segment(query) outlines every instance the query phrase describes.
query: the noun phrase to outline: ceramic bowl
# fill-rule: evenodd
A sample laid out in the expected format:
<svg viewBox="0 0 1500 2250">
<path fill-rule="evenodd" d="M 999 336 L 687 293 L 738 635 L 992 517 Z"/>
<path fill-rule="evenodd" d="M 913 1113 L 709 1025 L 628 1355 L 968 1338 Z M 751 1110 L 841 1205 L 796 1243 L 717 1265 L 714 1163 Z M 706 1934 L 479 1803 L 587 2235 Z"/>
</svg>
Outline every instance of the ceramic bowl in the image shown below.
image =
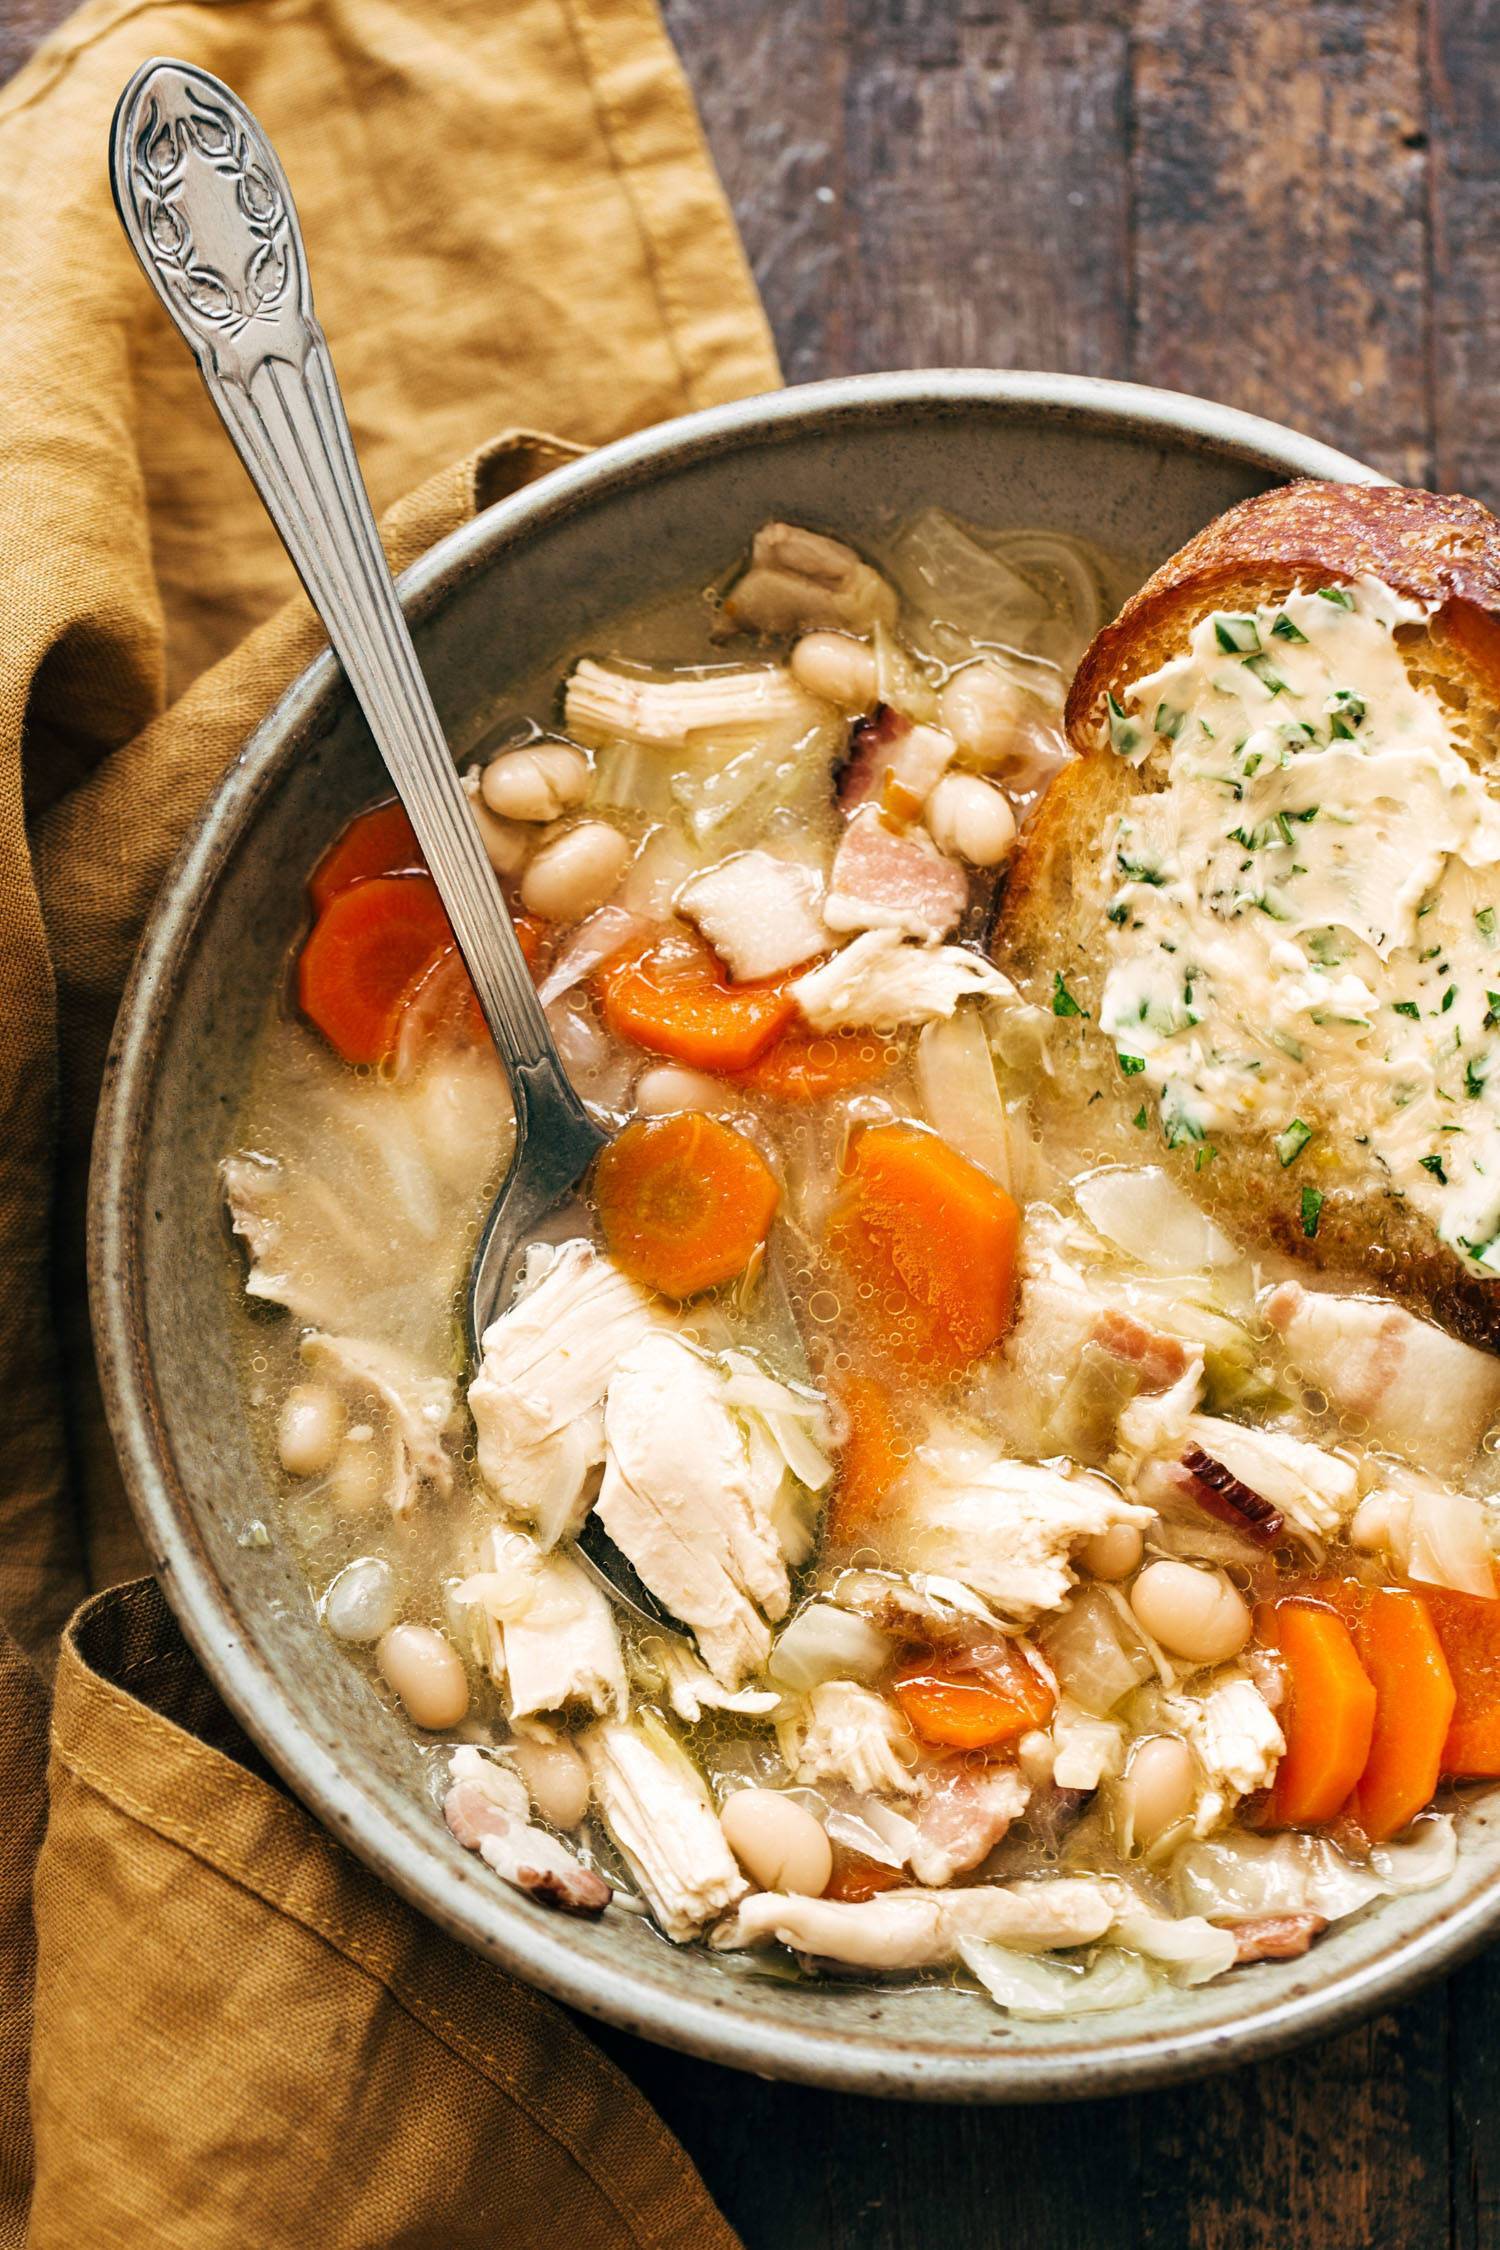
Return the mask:
<svg viewBox="0 0 1500 2250">
<path fill-rule="evenodd" d="M 285 694 L 222 779 L 163 887 L 121 1009 L 98 1123 L 90 1226 L 93 1313 L 105 1398 L 134 1508 L 166 1595 L 226 1702 L 302 1800 L 400 1894 L 476 1951 L 566 2002 L 658 2041 L 758 2073 L 879 2094 L 979 2101 L 1103 2094 L 1245 2060 L 1346 2023 L 1450 1964 L 1500 1922 L 1500 1806 L 1469 1811 L 1459 1869 L 1444 1889 L 1391 1902 L 1336 1929 L 1300 1961 L 1257 1966 L 1120 2015 L 1021 2025 L 957 1988 L 895 1989 L 776 1981 L 666 1942 L 640 1917 L 616 1910 L 595 1924 L 557 1917 L 501 1883 L 450 1838 L 433 1806 L 416 1745 L 323 1630 L 291 1553 L 238 1543 L 248 1517 L 274 1514 L 246 1423 L 234 1358 L 235 1271 L 215 1184 L 265 1000 L 303 921 L 303 873 L 350 813 L 381 790 L 384 773 L 336 664 L 325 654 Z M 1294 474 L 1372 482 L 1361 464 L 1277 426 L 1179 396 L 1105 383 L 1025 374 L 927 373 L 840 381 L 739 403 L 656 428 L 555 472 L 442 542 L 406 574 L 400 590 L 442 719 L 459 756 L 490 732 L 514 683 L 651 596 L 710 579 L 767 516 L 801 518 L 860 539 L 933 502 L 986 525 L 1050 525 L 1154 563 L 1231 502 Z"/>
</svg>

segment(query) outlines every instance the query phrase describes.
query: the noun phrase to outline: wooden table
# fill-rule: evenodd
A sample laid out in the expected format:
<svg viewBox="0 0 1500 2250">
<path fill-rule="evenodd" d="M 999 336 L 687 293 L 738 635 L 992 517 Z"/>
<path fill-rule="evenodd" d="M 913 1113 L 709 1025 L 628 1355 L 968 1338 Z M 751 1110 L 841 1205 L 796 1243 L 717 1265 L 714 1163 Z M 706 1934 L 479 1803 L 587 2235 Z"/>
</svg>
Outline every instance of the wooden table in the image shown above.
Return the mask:
<svg viewBox="0 0 1500 2250">
<path fill-rule="evenodd" d="M 1305 427 L 1404 479 L 1500 496 L 1500 0 L 999 0 L 665 0 L 792 379 L 936 363 L 1065 369 L 1192 390 Z M 1500 2246 L 1500 1954 L 1351 2035 L 1277 2063 L 1150 2096 L 1061 2107 L 967 2111 L 886 2104 L 765 2085 L 608 2034 L 605 2040 L 677 2129 L 750 2250 L 1440 2250 Z M 0 78 L 9 75 L 69 0 L 0 0 Z"/>
</svg>

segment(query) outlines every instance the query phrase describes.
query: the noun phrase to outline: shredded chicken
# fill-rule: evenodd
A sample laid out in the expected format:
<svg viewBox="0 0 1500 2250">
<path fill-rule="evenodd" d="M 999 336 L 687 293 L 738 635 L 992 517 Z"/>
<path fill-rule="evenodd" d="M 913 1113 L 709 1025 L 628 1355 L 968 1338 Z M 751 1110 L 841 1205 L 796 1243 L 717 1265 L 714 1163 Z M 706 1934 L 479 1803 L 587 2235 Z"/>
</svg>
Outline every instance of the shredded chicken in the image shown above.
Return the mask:
<svg viewBox="0 0 1500 2250">
<path fill-rule="evenodd" d="M 1152 1512 L 1125 1499 L 1116 1486 L 1098 1474 L 1006 1459 L 979 1445 L 949 1446 L 936 1442 L 917 1449 L 916 1474 L 908 1483 L 906 1503 L 891 1538 L 913 1568 L 938 1571 L 961 1581 L 1014 1620 L 1022 1622 L 1062 1604 L 1075 1581 L 1070 1557 L 1084 1541 L 1117 1524 L 1149 1525 Z"/>
<path fill-rule="evenodd" d="M 962 1764 L 951 1764 L 936 1771 L 916 1815 L 916 1837 L 909 1862 L 914 1881 L 923 1888 L 939 1889 L 956 1875 L 977 1867 L 1025 1811 L 1032 1791 L 1015 1765 L 997 1764 L 973 1770 Z"/>
<path fill-rule="evenodd" d="M 698 1772 L 661 1726 L 644 1722 L 633 1725 L 600 1724 L 587 1732 L 578 1743 L 590 1768 L 597 1807 L 608 1833 L 635 1876 L 660 1926 L 674 1942 L 686 1943 L 745 1896 L 747 1886 L 724 1839 L 716 1814 Z"/>
<path fill-rule="evenodd" d="M 1203 1695 L 1170 1695 L 1164 1700 L 1167 1713 L 1194 1750 L 1205 1776 L 1205 1786 L 1194 1813 L 1194 1832 L 1201 1837 L 1215 1827 L 1241 1798 L 1270 1785 L 1287 1744 L 1276 1717 L 1253 1680 L 1240 1672 L 1220 1679 Z"/>
<path fill-rule="evenodd" d="M 1105 1935 L 1116 1915 L 1116 1897 L 1109 1886 L 1099 1880 L 1061 1878 L 1003 1886 L 894 1890 L 858 1903 L 761 1892 L 745 1899 L 732 1919 L 711 1934 L 716 1949 L 780 1943 L 802 1955 L 878 1972 L 940 1965 L 957 1959 L 960 1938 L 972 1938 L 1041 1951 L 1092 1943 Z"/>
<path fill-rule="evenodd" d="M 823 914 L 829 929 L 843 933 L 890 929 L 927 942 L 947 937 L 959 922 L 968 898 L 968 880 L 961 866 L 944 854 L 920 828 L 901 830 L 891 824 L 873 804 L 854 813 L 835 854 Z"/>
<path fill-rule="evenodd" d="M 1015 999 L 1015 986 L 990 962 L 961 946 L 925 946 L 906 942 L 899 930 L 881 929 L 864 932 L 829 960 L 800 977 L 790 989 L 804 1017 L 816 1030 L 827 1031 L 846 1026 L 888 1029 L 951 1017 L 962 999 L 973 995 Z"/>
<path fill-rule="evenodd" d="M 759 849 L 734 854 L 684 884 L 675 899 L 678 911 L 695 924 L 737 981 L 761 979 L 787 972 L 829 949 L 829 932 L 820 910 L 825 886 L 817 869 Z"/>
<path fill-rule="evenodd" d="M 481 1364 L 468 1394 L 478 1438 L 478 1470 L 488 1486 L 511 1511 L 534 1522 L 544 1546 L 576 1534 L 588 1510 L 591 1473 L 604 1459 L 603 1404 L 612 1372 L 621 1357 L 666 1319 L 651 1299 L 585 1242 L 569 1242 L 559 1249 L 539 1244 L 530 1250 L 517 1300 L 483 1335 Z"/>
<path fill-rule="evenodd" d="M 447 1824 L 462 1847 L 478 1852 L 495 1873 L 540 1900 L 573 1912 L 595 1914 L 607 1907 L 613 1895 L 610 1884 L 595 1870 L 585 1867 L 559 1839 L 530 1823 L 531 1802 L 523 1780 L 513 1768 L 488 1760 L 475 1748 L 465 1746 L 452 1753 L 450 1781 L 443 1808 Z"/>
<path fill-rule="evenodd" d="M 1290 1524 L 1316 1538 L 1335 1533 L 1353 1510 L 1358 1496 L 1358 1478 L 1353 1464 L 1284 1431 L 1249 1427 L 1195 1412 L 1188 1416 L 1183 1431 L 1183 1450 L 1195 1446 L 1282 1514 Z"/>
<path fill-rule="evenodd" d="M 842 1781 L 860 1795 L 914 1796 L 924 1787 L 914 1772 L 918 1750 L 909 1729 L 892 1704 L 869 1688 L 851 1681 L 831 1680 L 814 1687 L 805 1702 L 778 1733 L 783 1753 L 798 1782 L 809 1786 L 821 1781 Z"/>
<path fill-rule="evenodd" d="M 880 573 L 843 542 L 793 524 L 771 521 L 754 535 L 748 567 L 725 596 L 722 615 L 736 629 L 776 635 L 825 628 L 838 628 L 861 634 L 896 623 L 898 595 Z"/>
<path fill-rule="evenodd" d="M 755 1489 L 745 1432 L 725 1397 L 725 1377 L 704 1355 L 674 1336 L 649 1335 L 620 1359 L 610 1383 L 604 1419 L 607 1454 L 596 1513 L 656 1599 L 692 1631 L 709 1670 L 731 1690 L 764 1665 L 770 1649 L 769 1619 L 784 1616 L 790 1598 L 786 1564 L 770 1515 L 770 1495 Z"/>
<path fill-rule="evenodd" d="M 453 1597 L 482 1621 L 481 1657 L 495 1679 L 508 1685 L 510 1722 L 520 1732 L 532 1731 L 527 1722 L 583 1708 L 601 1716 L 623 1716 L 629 1699 L 614 1612 L 599 1586 L 564 1549 L 544 1550 L 529 1535 L 498 1525 L 481 1540 L 478 1570 L 459 1584 Z"/>
<path fill-rule="evenodd" d="M 697 676 L 674 675 L 664 678 L 619 671 L 586 658 L 576 666 L 565 688 L 564 721 L 568 734 L 589 748 L 624 742 L 682 757 L 725 733 L 747 731 L 793 738 L 827 720 L 827 709 L 806 693 L 783 666 L 709 671 Z"/>
<path fill-rule="evenodd" d="M 1471 1460 L 1483 1435 L 1500 1415 L 1500 1359 L 1461 1342 L 1387 1301 L 1310 1290 L 1291 1280 L 1274 1288 L 1262 1303 L 1266 1318 L 1281 1335 L 1294 1368 L 1342 1411 L 1366 1418 L 1372 1441 L 1437 1474 L 1461 1472 Z"/>
<path fill-rule="evenodd" d="M 446 1377 L 423 1375 L 409 1358 L 391 1348 L 312 1330 L 302 1338 L 298 1351 L 311 1369 L 347 1392 L 376 1401 L 388 1421 L 392 1447 L 387 1499 L 393 1514 L 404 1515 L 414 1504 L 425 1482 L 446 1499 L 454 1488 L 454 1470 L 443 1437 L 453 1418 L 456 1403 L 454 1386 Z"/>
<path fill-rule="evenodd" d="M 673 1635 L 653 1635 L 641 1651 L 642 1677 L 653 1690 L 665 1692 L 673 1713 L 688 1724 L 697 1724 L 708 1710 L 727 1710 L 744 1716 L 765 1717 L 776 1710 L 782 1698 L 776 1689 L 747 1688 L 727 1690 L 700 1661 L 689 1643 Z"/>
<path fill-rule="evenodd" d="M 956 1579 L 920 1572 L 904 1575 L 886 1571 L 849 1570 L 839 1574 L 830 1597 L 841 1607 L 866 1617 L 883 1631 L 916 1641 L 965 1647 L 1000 1622 L 989 1605 Z"/>
</svg>

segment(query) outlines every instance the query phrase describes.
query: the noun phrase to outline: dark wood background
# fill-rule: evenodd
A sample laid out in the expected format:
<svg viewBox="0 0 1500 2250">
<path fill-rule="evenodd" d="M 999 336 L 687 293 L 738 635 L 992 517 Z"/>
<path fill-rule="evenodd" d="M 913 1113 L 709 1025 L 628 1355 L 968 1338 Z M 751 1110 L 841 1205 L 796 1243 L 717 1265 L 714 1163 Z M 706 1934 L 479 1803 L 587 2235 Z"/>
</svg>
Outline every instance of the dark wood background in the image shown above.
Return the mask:
<svg viewBox="0 0 1500 2250">
<path fill-rule="evenodd" d="M 1500 498 L 1500 0 L 693 0 L 665 0 L 791 379 L 935 363 L 1055 368 L 1164 384 L 1247 407 L 1311 430 L 1400 477 Z M 1500 2250 L 1500 1953 L 1352 2034 L 1283 2061 L 1144 2097 L 1064 2106 L 965 2111 L 879 2103 L 768 2085 L 608 2035 L 606 2042 L 659 2105 L 752 2250 L 1468 2250 Z M 0 0 L 0 78 L 10 75 L 69 0 Z"/>
</svg>

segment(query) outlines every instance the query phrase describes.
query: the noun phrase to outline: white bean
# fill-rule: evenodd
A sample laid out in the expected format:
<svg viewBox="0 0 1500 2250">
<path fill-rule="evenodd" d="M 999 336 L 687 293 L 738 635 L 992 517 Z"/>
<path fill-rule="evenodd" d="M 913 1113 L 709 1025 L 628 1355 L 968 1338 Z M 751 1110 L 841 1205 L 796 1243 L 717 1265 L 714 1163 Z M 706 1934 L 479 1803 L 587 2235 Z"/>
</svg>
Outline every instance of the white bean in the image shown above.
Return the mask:
<svg viewBox="0 0 1500 2250">
<path fill-rule="evenodd" d="M 1012 678 L 993 660 L 981 659 L 963 667 L 947 681 L 938 696 L 942 723 L 958 744 L 962 752 L 984 766 L 993 766 L 1032 744 L 1027 720 L 1028 698 Z"/>
<path fill-rule="evenodd" d="M 496 1169 L 511 1109 L 503 1075 L 492 1050 L 438 1056 L 425 1068 L 412 1091 L 411 1104 L 424 1156 L 447 1186 L 466 1196 Z"/>
<path fill-rule="evenodd" d="M 792 649 L 788 663 L 795 679 L 809 694 L 851 711 L 868 709 L 877 699 L 877 662 L 872 648 L 864 642 L 837 631 L 815 631 L 802 635 Z"/>
<path fill-rule="evenodd" d="M 725 1086 L 708 1075 L 686 1067 L 667 1064 L 648 1068 L 638 1079 L 635 1090 L 636 1113 L 646 1117 L 693 1111 L 712 1112 L 726 1107 Z"/>
<path fill-rule="evenodd" d="M 924 820 L 938 848 L 981 868 L 1001 865 L 1011 855 L 1017 836 L 1015 817 L 1003 790 L 973 774 L 948 773 L 937 782 L 926 803 Z"/>
<path fill-rule="evenodd" d="M 1117 1814 L 1123 1838 L 1146 1850 L 1192 1811 L 1198 1788 L 1198 1769 L 1192 1752 L 1183 1738 L 1163 1735 L 1146 1738 L 1135 1746 L 1118 1790 Z"/>
<path fill-rule="evenodd" d="M 1251 1637 L 1252 1614 L 1236 1589 L 1222 1573 L 1168 1558 L 1149 1564 L 1141 1573 L 1130 1590 L 1130 1604 L 1142 1627 L 1168 1651 L 1195 1663 L 1220 1663 L 1236 1657 Z"/>
<path fill-rule="evenodd" d="M 585 799 L 591 784 L 591 768 L 583 752 L 563 742 L 543 742 L 502 753 L 483 768 L 480 785 L 484 801 L 492 813 L 505 819 L 528 823 L 549 822 Z"/>
<path fill-rule="evenodd" d="M 506 1746 L 506 1755 L 520 1773 L 537 1810 L 555 1827 L 568 1831 L 577 1827 L 584 1817 L 590 1801 L 591 1785 L 587 1766 L 578 1751 L 566 1740 L 547 1742 L 519 1738 Z"/>
<path fill-rule="evenodd" d="M 471 769 L 461 777 L 488 858 L 496 873 L 505 876 L 513 875 L 523 864 L 534 839 L 530 830 L 524 826 L 497 818 L 482 799 L 479 777 Z"/>
<path fill-rule="evenodd" d="M 394 1624 L 398 1609 L 398 1591 L 394 1570 L 381 1557 L 367 1556 L 354 1560 L 338 1573 L 325 1592 L 323 1614 L 329 1629 L 341 1639 L 355 1644 L 376 1642 Z"/>
<path fill-rule="evenodd" d="M 832 1850 L 827 1834 L 812 1814 L 792 1797 L 776 1791 L 750 1788 L 733 1793 L 721 1809 L 720 1824 L 727 1843 L 747 1875 L 764 1889 L 819 1897 L 825 1889 L 832 1875 Z"/>
<path fill-rule="evenodd" d="M 329 1491 L 336 1509 L 343 1514 L 357 1516 L 365 1514 L 381 1502 L 384 1482 L 384 1466 L 381 1447 L 371 1433 L 363 1436 L 351 1435 L 341 1447 L 329 1475 Z"/>
<path fill-rule="evenodd" d="M 549 921 L 572 922 L 602 903 L 616 887 L 630 856 L 630 843 L 618 830 L 599 822 L 585 822 L 561 833 L 541 848 L 528 866 L 519 890 L 523 907 Z"/>
<path fill-rule="evenodd" d="M 1120 1522 L 1091 1538 L 1080 1549 L 1079 1559 L 1092 1577 L 1105 1581 L 1119 1581 L 1131 1575 L 1140 1564 L 1144 1547 L 1144 1538 L 1139 1526 Z"/>
<path fill-rule="evenodd" d="M 331 1466 L 344 1433 L 346 1417 L 343 1401 L 330 1386 L 320 1383 L 294 1384 L 283 1401 L 278 1424 L 278 1451 L 283 1468 L 291 1476 L 302 1478 L 322 1474 Z"/>
<path fill-rule="evenodd" d="M 431 1627 L 408 1623 L 392 1627 L 382 1636 L 375 1651 L 378 1667 L 416 1725 L 430 1731 L 447 1731 L 459 1725 L 469 1710 L 470 1690 L 463 1663 L 446 1636 Z"/>
</svg>

